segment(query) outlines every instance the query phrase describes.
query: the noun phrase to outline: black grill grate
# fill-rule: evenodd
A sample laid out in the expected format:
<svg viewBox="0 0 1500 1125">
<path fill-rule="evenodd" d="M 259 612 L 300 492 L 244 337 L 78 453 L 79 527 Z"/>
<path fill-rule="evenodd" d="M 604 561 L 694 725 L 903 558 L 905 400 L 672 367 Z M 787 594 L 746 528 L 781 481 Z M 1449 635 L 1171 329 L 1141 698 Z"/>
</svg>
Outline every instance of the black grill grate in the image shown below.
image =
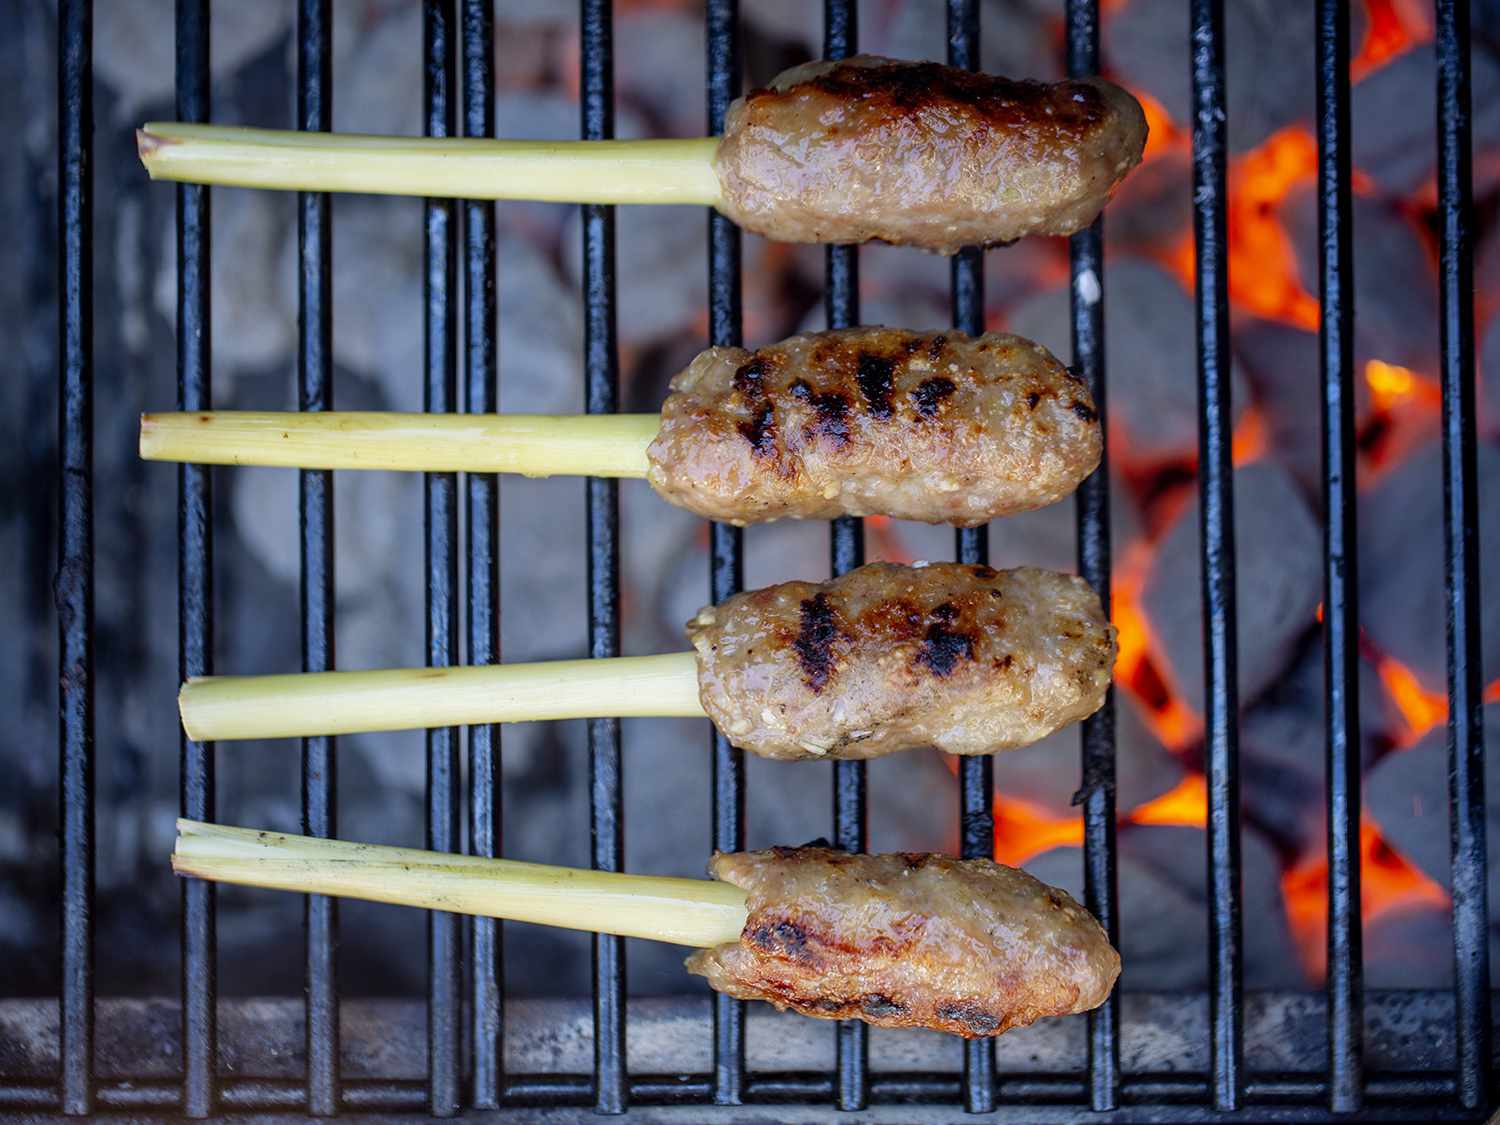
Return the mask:
<svg viewBox="0 0 1500 1125">
<path fill-rule="evenodd" d="M 1226 105 L 1223 49 L 1224 0 L 1191 0 L 1192 128 L 1199 407 L 1199 483 L 1203 619 L 1205 756 L 1209 805 L 1207 831 L 1208 847 L 1210 1002 L 1212 1030 L 1211 1081 L 1213 1104 L 1220 1110 L 1239 1109 L 1242 1093 L 1242 966 L 1241 949 L 1235 577 L 1226 214 Z"/>
<path fill-rule="evenodd" d="M 191 1116 L 205 1115 L 213 1105 L 217 1048 L 214 887 L 187 881 L 181 889 L 182 906 L 184 1111 Z M 197 327 L 195 332 L 178 332 L 178 409 L 207 409 L 211 406 L 210 227 L 210 192 L 205 186 L 178 185 L 178 323 Z M 179 670 L 183 677 L 213 673 L 212 611 L 213 599 L 212 477 L 207 466 L 179 466 Z M 202 6 L 183 0 L 177 5 L 177 111 L 185 122 L 209 119 L 209 20 Z M 184 817 L 212 820 L 216 812 L 213 747 L 193 742 L 180 733 L 180 806 Z"/>
<path fill-rule="evenodd" d="M 1336 0 L 1322 0 L 1318 13 L 1317 72 L 1322 316 L 1321 347 L 1323 394 L 1325 553 L 1324 588 L 1329 921 L 1327 969 L 1330 1106 L 1335 1112 L 1356 1112 L 1362 1101 L 1363 1043 L 1359 852 L 1358 848 L 1360 792 L 1357 566 L 1355 530 L 1355 456 L 1353 411 L 1353 304 L 1343 287 L 1353 274 L 1349 139 L 1349 20 L 1347 6 Z"/>
<path fill-rule="evenodd" d="M 594 1073 L 526 1076 L 504 1074 L 500 926 L 436 913 L 430 916 L 429 1077 L 424 1083 L 340 1079 L 336 908 L 331 899 L 307 900 L 305 1083 L 219 1075 L 213 890 L 206 882 L 182 884 L 182 1080 L 100 1083 L 93 1057 L 92 12 L 89 0 L 59 0 L 60 549 L 55 593 L 59 623 L 62 874 L 61 1072 L 56 1083 L 0 1082 L 0 1105 L 84 1115 L 95 1109 L 181 1112 L 415 1110 L 590 1104 L 606 1114 L 632 1103 L 832 1102 L 843 1110 L 892 1101 L 960 1106 L 1011 1121 L 1093 1108 L 1096 1120 L 1228 1120 L 1251 1106 L 1256 1120 L 1328 1120 L 1331 1113 L 1476 1119 L 1489 1107 L 1490 1018 L 1478 603 L 1467 0 L 1436 0 L 1442 392 L 1457 1054 L 1455 1075 L 1365 1075 L 1360 920 L 1349 102 L 1349 5 L 1317 0 L 1317 118 L 1320 184 L 1329 888 L 1327 1077 L 1245 1074 L 1243 1028 L 1226 235 L 1224 0 L 1191 0 L 1200 479 L 1209 806 L 1211 1067 L 1207 1075 L 1122 1073 L 1118 997 L 1089 1016 L 1087 1074 L 997 1075 L 992 1042 L 965 1045 L 963 1073 L 871 1074 L 867 1027 L 850 1022 L 836 1027 L 837 1069 L 832 1073 L 746 1073 L 744 1004 L 716 995 L 712 1074 L 685 1077 L 632 1076 L 626 1071 L 624 942 L 599 936 L 594 945 Z M 494 204 L 426 201 L 425 408 L 494 411 L 497 400 Z M 429 474 L 426 483 L 428 661 L 439 666 L 459 659 L 460 596 L 467 596 L 467 656 L 474 663 L 498 661 L 497 485 L 493 476 L 464 480 L 468 524 L 466 586 L 459 579 L 459 482 L 453 474 Z M 494 133 L 491 5 L 486 0 L 426 0 L 426 132 Z M 211 405 L 209 191 L 178 186 L 178 405 L 182 410 Z M 305 193 L 299 201 L 300 406 L 308 411 L 332 408 L 330 199 Z M 214 637 L 209 472 L 185 465 L 179 475 L 180 665 L 183 676 L 210 673 Z M 1082 725 L 1087 906 L 1116 934 L 1118 927 L 1112 705 Z M 584 208 L 586 406 L 591 413 L 617 410 L 613 208 Z M 300 490 L 304 669 L 333 667 L 333 519 L 331 476 L 304 472 Z M 588 481 L 589 650 L 597 658 L 619 652 L 618 491 L 613 481 Z M 1073 237 L 1073 362 L 1104 411 L 1101 224 Z M 592 863 L 620 870 L 623 857 L 620 727 L 616 719 L 589 724 Z M 297 19 L 298 125 L 306 130 L 331 127 L 329 0 L 300 0 Z M 608 138 L 614 130 L 609 0 L 582 0 L 582 136 Z M 203 0 L 177 0 L 177 112 L 184 121 L 209 120 L 209 9 Z M 709 334 L 714 344 L 740 344 L 740 233 L 718 214 L 709 214 Z M 456 851 L 461 845 L 459 735 L 455 728 L 428 734 L 428 846 Z M 468 732 L 470 849 L 498 851 L 499 728 L 477 726 Z M 728 102 L 740 91 L 738 13 L 734 0 L 707 0 L 707 81 L 710 131 L 720 131 Z M 1078 493 L 1078 567 L 1108 602 L 1110 569 L 1108 479 L 1097 473 Z M 713 738 L 713 846 L 732 850 L 744 844 L 743 757 L 716 734 Z M 335 774 L 331 739 L 309 739 L 303 745 L 303 828 L 334 834 Z M 964 760 L 960 773 L 963 853 L 989 854 L 993 830 L 988 760 Z M 865 765 L 841 761 L 833 770 L 833 831 L 839 846 L 860 850 L 866 841 Z M 858 250 L 830 247 L 825 310 L 831 327 L 858 323 Z M 215 813 L 212 747 L 183 741 L 180 804 L 185 815 L 209 820 Z M 970 249 L 953 259 L 953 324 L 971 334 L 983 329 L 983 254 Z M 1066 0 L 1065 29 L 1069 73 L 1098 70 L 1098 0 Z M 742 588 L 742 532 L 715 525 L 711 533 L 711 590 L 716 601 Z M 948 0 L 948 61 L 972 69 L 978 62 L 979 0 Z M 826 54 L 836 59 L 856 50 L 856 9 L 852 0 L 825 0 Z M 863 530 L 855 519 L 832 525 L 832 570 L 841 573 L 863 560 Z M 955 548 L 961 560 L 988 557 L 985 531 L 959 531 Z M 463 234 L 464 400 L 459 403 L 459 239 Z"/>
</svg>

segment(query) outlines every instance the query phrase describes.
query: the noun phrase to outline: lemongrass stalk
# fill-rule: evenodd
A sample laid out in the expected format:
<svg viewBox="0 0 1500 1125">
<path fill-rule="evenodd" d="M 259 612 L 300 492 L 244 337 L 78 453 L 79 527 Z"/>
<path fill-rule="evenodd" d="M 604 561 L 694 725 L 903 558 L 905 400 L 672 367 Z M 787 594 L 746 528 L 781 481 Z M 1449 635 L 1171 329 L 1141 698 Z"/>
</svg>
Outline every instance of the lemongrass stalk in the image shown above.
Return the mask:
<svg viewBox="0 0 1500 1125">
<path fill-rule="evenodd" d="M 475 199 L 517 199 L 577 203 L 624 204 L 641 203 L 715 205 L 721 196 L 713 161 L 718 139 L 593 141 L 538 141 L 380 136 L 277 130 L 151 121 L 137 131 L 138 153 L 151 179 L 305 191 L 328 191 Z"/>
<path fill-rule="evenodd" d="M 699 700 L 695 656 L 688 653 L 486 666 L 439 667 L 248 676 L 190 678 L 178 694 L 182 726 L 191 739 L 201 741 L 312 736 L 488 723 L 616 716 L 703 716 Z"/>
<path fill-rule="evenodd" d="M 660 416 L 647 414 L 556 416 L 544 415 L 459 415 L 373 412 L 214 412 L 142 414 L 139 447 L 142 459 L 188 463 L 293 467 L 311 469 L 373 469 L 442 472 L 517 473 L 528 476 L 645 477 L 648 468 L 646 450 L 660 428 Z"/>
<path fill-rule="evenodd" d="M 708 880 L 631 875 L 305 837 L 180 820 L 172 862 L 176 873 L 215 881 L 298 892 L 324 894 L 707 947 L 738 940 L 746 919 L 746 893 L 731 884 Z"/>
</svg>

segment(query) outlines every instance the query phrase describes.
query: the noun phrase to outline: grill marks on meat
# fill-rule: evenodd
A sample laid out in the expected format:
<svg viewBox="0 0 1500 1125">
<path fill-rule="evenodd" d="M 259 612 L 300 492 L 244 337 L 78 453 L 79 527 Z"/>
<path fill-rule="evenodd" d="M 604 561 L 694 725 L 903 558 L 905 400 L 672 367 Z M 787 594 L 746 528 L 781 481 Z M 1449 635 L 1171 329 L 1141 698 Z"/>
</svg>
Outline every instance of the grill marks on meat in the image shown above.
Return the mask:
<svg viewBox="0 0 1500 1125">
<path fill-rule="evenodd" d="M 747 891 L 748 917 L 739 941 L 695 953 L 686 963 L 689 971 L 705 976 L 714 988 L 742 999 L 759 999 L 818 1018 L 857 1018 L 879 1026 L 932 1028 L 969 1038 L 995 1035 L 1043 1017 L 1082 1012 L 1103 1003 L 1118 976 L 1120 960 L 1097 922 L 1067 895 L 1018 870 L 983 860 L 957 860 L 938 855 L 855 855 L 812 846 L 714 856 L 710 873 Z"/>
<path fill-rule="evenodd" d="M 870 353 L 861 353 L 858 358 L 857 380 L 871 417 L 883 420 L 890 419 L 892 412 L 893 376 L 897 360 Z"/>
<path fill-rule="evenodd" d="M 1052 107 L 1055 100 L 1050 84 L 1027 80 L 1015 80 L 952 68 L 931 61 L 880 66 L 872 65 L 837 66 L 823 70 L 807 80 L 808 87 L 890 114 L 961 107 L 979 114 L 993 126 L 1023 127 Z M 1074 98 L 1063 100 L 1052 115 L 1051 127 L 1061 132 L 1096 128 L 1105 120 L 1108 110 L 1103 98 L 1094 90 L 1083 86 Z M 749 96 L 753 99 L 767 92 L 759 89 Z"/>
<path fill-rule="evenodd" d="M 815 418 L 807 424 L 804 431 L 809 444 L 820 440 L 833 450 L 838 450 L 847 446 L 850 440 L 850 425 L 849 421 L 850 401 L 845 395 L 836 391 L 812 393 L 809 399 L 815 412 Z"/>
<path fill-rule="evenodd" d="M 771 758 L 866 758 L 929 745 L 955 754 L 978 754 L 1025 746 L 1098 709 L 1107 691 L 1115 655 L 1114 634 L 1092 589 L 1079 578 L 1026 568 L 1010 571 L 948 563 L 911 567 L 876 562 L 825 583 L 792 582 L 738 595 L 700 612 L 687 629 L 697 655 L 700 699 L 710 718 L 734 745 Z"/>
<path fill-rule="evenodd" d="M 807 687 L 814 693 L 820 693 L 826 685 L 836 665 L 835 649 L 844 638 L 827 595 L 820 593 L 802 602 L 800 628 L 794 647 Z"/>
<path fill-rule="evenodd" d="M 755 410 L 751 420 L 737 424 L 739 431 L 749 444 L 753 455 L 758 459 L 775 461 L 777 454 L 777 449 L 774 416 L 774 409 L 770 403 L 762 402 Z"/>
<path fill-rule="evenodd" d="M 975 640 L 971 634 L 950 629 L 958 615 L 953 605 L 944 604 L 931 611 L 932 624 L 928 626 L 925 637 L 917 657 L 918 662 L 940 678 L 952 674 L 960 659 L 974 660 Z"/>
<path fill-rule="evenodd" d="M 672 381 L 659 432 L 648 451 L 649 480 L 665 498 L 708 518 L 740 524 L 783 517 L 814 518 L 875 514 L 968 526 L 1045 505 L 1068 495 L 1097 464 L 1102 446 L 1100 427 L 1087 391 L 1044 349 L 1019 337 L 994 333 L 972 339 L 956 331 L 938 335 L 883 328 L 858 328 L 799 336 L 753 352 L 730 348 L 709 348 Z"/>
<path fill-rule="evenodd" d="M 1071 234 L 1092 222 L 1117 184 L 1140 160 L 1148 130 L 1141 107 L 1124 89 L 1097 77 L 1050 84 L 978 74 L 929 63 L 860 56 L 797 66 L 732 104 L 715 160 L 722 191 L 721 210 L 745 228 L 782 241 L 851 242 L 879 239 L 950 253 L 965 245 L 1007 243 L 1028 234 Z"/>
<path fill-rule="evenodd" d="M 912 393 L 914 408 L 919 417 L 929 419 L 936 417 L 943 401 L 954 393 L 957 387 L 954 381 L 945 377 L 936 377 L 925 380 L 919 384 Z M 1040 395 L 1032 391 L 1028 396 L 1028 401 L 1034 398 L 1039 399 Z"/>
</svg>

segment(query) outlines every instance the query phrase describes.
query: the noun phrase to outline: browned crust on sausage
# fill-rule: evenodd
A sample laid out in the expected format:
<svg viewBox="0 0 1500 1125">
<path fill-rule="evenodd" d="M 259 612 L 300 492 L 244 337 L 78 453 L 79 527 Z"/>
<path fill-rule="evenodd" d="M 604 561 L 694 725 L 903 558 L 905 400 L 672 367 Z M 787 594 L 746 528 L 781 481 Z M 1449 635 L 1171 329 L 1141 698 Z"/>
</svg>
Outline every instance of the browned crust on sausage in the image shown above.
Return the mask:
<svg viewBox="0 0 1500 1125">
<path fill-rule="evenodd" d="M 854 242 L 877 239 L 951 253 L 964 245 L 1005 243 L 1029 234 L 1071 234 L 1091 223 L 1117 184 L 1141 160 L 1147 129 L 1143 111 L 1127 91 L 1098 77 L 1046 84 L 968 72 L 933 63 L 858 56 L 843 61 L 807 63 L 792 69 L 732 104 L 715 161 L 723 193 L 721 209 L 745 228 L 785 241 Z"/>
<path fill-rule="evenodd" d="M 852 855 L 816 846 L 714 856 L 710 874 L 747 890 L 748 917 L 739 941 L 695 953 L 686 964 L 715 988 L 741 999 L 758 999 L 820 1019 L 859 1019 L 878 1026 L 930 1028 L 969 1038 L 994 1036 L 1044 1017 L 1084 1012 L 1104 1002 L 1118 975 L 1120 960 L 1097 921 L 1061 890 L 1049 887 L 1022 871 L 983 860 L 958 860 L 938 855 Z"/>
<path fill-rule="evenodd" d="M 1005 571 L 945 562 L 915 567 L 875 562 L 826 583 L 792 582 L 744 593 L 701 611 L 687 627 L 697 658 L 700 698 L 709 717 L 734 745 L 772 758 L 866 758 L 929 745 L 954 754 L 981 754 L 1027 745 L 1097 710 L 1107 693 L 1115 654 L 1114 633 L 1091 586 L 1075 577 L 1029 568 Z"/>
<path fill-rule="evenodd" d="M 707 518 L 741 524 L 774 519 L 873 515 L 972 526 L 1049 504 L 1070 494 L 1100 462 L 1103 434 L 1089 389 L 1041 346 L 1011 334 L 989 333 L 973 339 L 958 331 L 919 332 L 875 326 L 800 335 L 756 350 L 711 347 L 673 380 L 657 437 L 648 448 L 649 480 L 666 499 Z"/>
</svg>

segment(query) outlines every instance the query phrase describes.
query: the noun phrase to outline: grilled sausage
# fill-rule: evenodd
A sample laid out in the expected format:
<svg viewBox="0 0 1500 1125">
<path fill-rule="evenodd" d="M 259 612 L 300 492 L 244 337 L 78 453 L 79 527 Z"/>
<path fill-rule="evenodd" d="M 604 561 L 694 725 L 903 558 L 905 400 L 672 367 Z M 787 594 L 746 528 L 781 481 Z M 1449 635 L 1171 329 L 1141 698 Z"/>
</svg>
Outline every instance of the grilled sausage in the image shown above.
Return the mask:
<svg viewBox="0 0 1500 1125">
<path fill-rule="evenodd" d="M 797 581 L 739 594 L 700 611 L 686 628 L 696 654 L 701 704 L 721 732 L 735 745 L 769 758 L 868 758 L 929 745 L 953 754 L 981 754 L 1028 745 L 1100 708 L 1106 695 L 1115 654 L 1114 633 L 1091 586 L 1079 578 L 1028 568 L 1006 571 L 946 562 L 913 567 L 874 562 L 823 584 Z"/>
<path fill-rule="evenodd" d="M 968 526 L 1047 505 L 1068 495 L 1098 465 L 1103 447 L 1100 422 L 1087 387 L 1041 346 L 1008 334 L 921 333 L 889 328 L 857 328 L 797 336 L 753 352 L 738 348 L 710 348 L 673 379 L 657 436 L 648 449 L 649 481 L 664 498 L 707 518 L 741 524 L 784 517 L 815 518 L 871 514 Z"/>
<path fill-rule="evenodd" d="M 860 1019 L 879 1026 L 931 1028 L 970 1038 L 993 1036 L 1043 1017 L 1079 1013 L 1103 1004 L 1118 976 L 1121 962 L 1099 923 L 1063 891 L 1046 885 L 1024 872 L 983 859 L 961 860 L 926 854 L 855 855 L 811 846 L 714 856 L 709 873 L 748 891 L 748 917 L 739 941 L 694 953 L 686 962 L 689 971 L 706 977 L 712 987 L 740 999 L 758 999 L 820 1019 Z"/>
<path fill-rule="evenodd" d="M 1070 235 L 1092 223 L 1117 184 L 1141 159 L 1148 130 L 1142 108 L 1128 92 L 1101 78 L 1088 78 L 1050 84 L 977 74 L 933 63 L 858 56 L 838 62 L 813 62 L 794 67 L 731 105 L 714 162 L 722 190 L 720 209 L 742 227 L 780 241 L 854 243 L 875 239 L 951 254 L 967 244 L 994 245 L 1032 234 Z"/>
</svg>

